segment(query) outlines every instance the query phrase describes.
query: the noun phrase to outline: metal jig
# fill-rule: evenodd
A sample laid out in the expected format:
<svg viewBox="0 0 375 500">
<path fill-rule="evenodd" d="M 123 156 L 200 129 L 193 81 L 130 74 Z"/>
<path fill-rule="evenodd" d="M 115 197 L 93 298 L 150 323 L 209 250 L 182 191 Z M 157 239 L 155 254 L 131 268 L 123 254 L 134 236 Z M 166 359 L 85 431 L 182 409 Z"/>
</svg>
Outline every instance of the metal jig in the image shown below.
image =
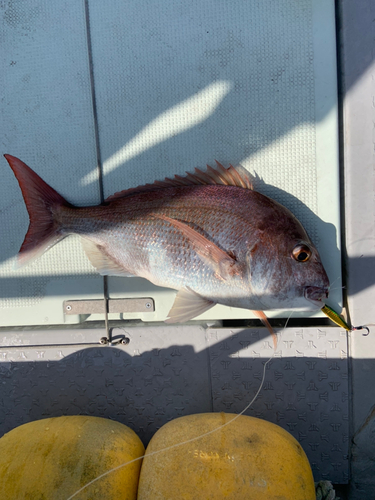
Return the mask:
<svg viewBox="0 0 375 500">
<path fill-rule="evenodd" d="M 363 329 L 367 330 L 367 333 L 362 333 L 363 336 L 368 336 L 370 332 L 368 326 L 364 325 L 356 327 L 352 326 L 345 322 L 345 320 L 336 312 L 333 309 L 326 305 L 324 305 L 321 310 L 324 314 L 336 324 L 341 327 L 348 331 L 363 330 Z"/>
</svg>

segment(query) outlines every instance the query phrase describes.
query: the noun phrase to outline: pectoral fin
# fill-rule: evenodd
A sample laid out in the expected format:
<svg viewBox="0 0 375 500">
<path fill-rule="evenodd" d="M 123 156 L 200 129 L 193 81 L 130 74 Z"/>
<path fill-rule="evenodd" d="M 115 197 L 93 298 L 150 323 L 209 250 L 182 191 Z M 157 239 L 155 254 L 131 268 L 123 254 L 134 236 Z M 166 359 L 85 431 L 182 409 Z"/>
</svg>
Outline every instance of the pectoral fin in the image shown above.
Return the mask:
<svg viewBox="0 0 375 500">
<path fill-rule="evenodd" d="M 113 260 L 105 253 L 103 248 L 98 245 L 90 240 L 83 237 L 81 240 L 83 248 L 87 256 L 91 263 L 97 270 L 101 275 L 108 276 L 117 276 L 128 277 L 133 275 L 127 271 L 117 263 Z"/>
<path fill-rule="evenodd" d="M 181 231 L 185 237 L 189 239 L 198 255 L 203 260 L 205 264 L 211 267 L 222 279 L 226 280 L 235 275 L 240 274 L 241 270 L 239 265 L 235 259 L 212 242 L 185 223 L 160 214 L 153 214 L 154 217 L 157 217 L 166 221 Z"/>
<path fill-rule="evenodd" d="M 258 317 L 266 328 L 268 329 L 271 335 L 273 340 L 274 348 L 276 351 L 277 343 L 277 337 L 264 312 L 262 311 L 255 311 L 253 310 L 254 315 Z"/>
<path fill-rule="evenodd" d="M 173 305 L 168 314 L 168 319 L 164 322 L 169 323 L 174 323 L 185 322 L 192 319 L 213 307 L 215 303 L 202 297 L 187 287 L 178 291 Z"/>
</svg>

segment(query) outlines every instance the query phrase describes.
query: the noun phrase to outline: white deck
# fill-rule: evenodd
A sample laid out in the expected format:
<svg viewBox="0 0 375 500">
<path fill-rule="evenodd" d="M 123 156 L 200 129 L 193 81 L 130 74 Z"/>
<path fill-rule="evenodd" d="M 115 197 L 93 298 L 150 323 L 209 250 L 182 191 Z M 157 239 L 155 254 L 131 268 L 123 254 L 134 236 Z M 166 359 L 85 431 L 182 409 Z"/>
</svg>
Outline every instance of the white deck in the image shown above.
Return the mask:
<svg viewBox="0 0 375 500">
<path fill-rule="evenodd" d="M 2 3 L 0 115 L 2 152 L 20 157 L 70 201 L 79 205 L 100 203 L 99 168 L 102 172 L 104 196 L 122 189 L 221 161 L 241 164 L 259 176 L 256 188 L 289 207 L 300 219 L 318 247 L 332 284 L 330 304 L 337 309 L 342 303 L 341 260 L 347 268 L 345 299 L 354 325 L 374 323 L 375 250 L 374 161 L 374 3 L 338 0 L 340 74 L 342 97 L 341 163 L 339 167 L 335 16 L 333 0 L 239 2 L 121 1 L 110 2 L 30 0 Z M 83 413 L 113 418 L 133 427 L 145 442 L 166 420 L 185 414 L 206 411 L 242 411 L 256 391 L 264 364 L 272 353 L 271 339 L 263 328 L 220 328 L 220 319 L 251 318 L 250 312 L 217 306 L 191 324 L 172 327 L 162 323 L 172 303 L 175 292 L 157 288 L 140 279 L 109 278 L 110 298 L 153 297 L 156 311 L 110 316 L 118 322 L 111 325 L 113 339 L 127 337 L 130 344 L 99 345 L 100 338 L 106 335 L 101 316 L 64 315 L 63 301 L 103 297 L 103 281 L 91 268 L 76 238 L 68 238 L 31 266 L 15 272 L 13 262 L 27 229 L 28 219 L 19 187 L 6 161 L 2 160 L 0 211 L 0 407 L 1 434 L 22 423 L 48 416 Z M 304 318 L 304 327 L 287 328 L 280 336 L 276 355 L 266 373 L 265 387 L 247 413 L 276 422 L 298 437 L 312 464 L 316 478 L 346 484 L 351 478 L 350 500 L 375 498 L 373 470 L 374 400 L 374 328 L 366 338 L 358 330 L 347 335 L 343 330 Z M 345 195 L 340 215 L 339 172 Z M 274 316 L 282 318 L 289 313 L 276 311 Z M 346 247 L 341 253 L 341 235 Z"/>
<path fill-rule="evenodd" d="M 191 2 L 126 2 L 115 0 L 107 3 L 89 2 L 56 2 L 33 1 L 26 4 L 14 3 L 3 9 L 4 40 L 1 57 L 4 74 L 3 99 L 0 105 L 3 135 L 2 152 L 20 157 L 72 203 L 82 205 L 99 203 L 99 166 L 103 173 L 103 189 L 105 197 L 123 189 L 213 164 L 215 159 L 225 163 L 241 164 L 259 177 L 256 188 L 290 208 L 303 224 L 319 250 L 333 286 L 329 303 L 336 308 L 341 302 L 340 229 L 334 10 L 331 2 L 310 0 L 251 3 Z M 95 273 L 85 257 L 77 239 L 68 238 L 30 266 L 15 272 L 12 264 L 27 229 L 28 219 L 17 182 L 3 159 L 3 179 L 0 219 L 2 233 L 9 236 L 0 240 L 0 288 L 1 326 L 46 325 L 80 322 L 80 317 L 64 316 L 62 304 L 65 299 L 98 298 L 102 292 L 102 280 Z M 138 291 L 155 299 L 155 311 L 137 315 L 144 321 L 163 321 L 173 303 L 175 291 L 158 290 L 139 279 L 109 278 L 109 293 L 112 298 L 133 296 Z M 253 317 L 249 311 L 217 306 L 200 317 L 205 320 Z M 289 317 L 289 311 L 272 311 L 270 317 Z"/>
</svg>

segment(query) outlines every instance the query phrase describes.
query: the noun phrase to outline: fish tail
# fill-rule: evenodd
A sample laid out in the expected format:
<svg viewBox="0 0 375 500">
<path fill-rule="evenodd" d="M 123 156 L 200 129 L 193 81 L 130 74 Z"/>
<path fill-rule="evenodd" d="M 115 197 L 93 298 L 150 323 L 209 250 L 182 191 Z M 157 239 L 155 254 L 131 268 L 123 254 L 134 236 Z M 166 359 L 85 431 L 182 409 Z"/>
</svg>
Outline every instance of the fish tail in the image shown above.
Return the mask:
<svg viewBox="0 0 375 500">
<path fill-rule="evenodd" d="M 55 220 L 54 215 L 59 207 L 66 206 L 72 206 L 58 193 L 45 182 L 29 167 L 23 162 L 14 156 L 8 155 L 4 155 L 10 166 L 20 186 L 28 213 L 30 221 L 28 230 L 18 255 L 17 267 L 20 267 L 33 261 L 59 241 L 64 238 L 67 234 L 63 232 L 60 224 Z"/>
</svg>

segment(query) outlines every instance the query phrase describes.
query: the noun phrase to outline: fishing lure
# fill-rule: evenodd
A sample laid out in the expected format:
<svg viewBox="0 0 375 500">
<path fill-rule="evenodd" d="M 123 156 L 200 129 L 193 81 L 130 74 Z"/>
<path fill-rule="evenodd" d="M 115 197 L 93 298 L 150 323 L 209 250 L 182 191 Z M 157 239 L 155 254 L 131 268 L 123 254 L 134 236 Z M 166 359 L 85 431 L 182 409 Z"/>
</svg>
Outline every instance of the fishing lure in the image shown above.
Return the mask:
<svg viewBox="0 0 375 500">
<path fill-rule="evenodd" d="M 363 333 L 364 337 L 365 336 L 369 335 L 369 328 L 366 326 L 361 326 L 357 327 L 351 326 L 347 323 L 345 321 L 342 317 L 331 308 L 329 306 L 325 305 L 324 306 L 321 310 L 327 317 L 331 319 L 334 323 L 348 331 L 360 330 L 364 329 L 367 330 L 367 333 Z"/>
</svg>

